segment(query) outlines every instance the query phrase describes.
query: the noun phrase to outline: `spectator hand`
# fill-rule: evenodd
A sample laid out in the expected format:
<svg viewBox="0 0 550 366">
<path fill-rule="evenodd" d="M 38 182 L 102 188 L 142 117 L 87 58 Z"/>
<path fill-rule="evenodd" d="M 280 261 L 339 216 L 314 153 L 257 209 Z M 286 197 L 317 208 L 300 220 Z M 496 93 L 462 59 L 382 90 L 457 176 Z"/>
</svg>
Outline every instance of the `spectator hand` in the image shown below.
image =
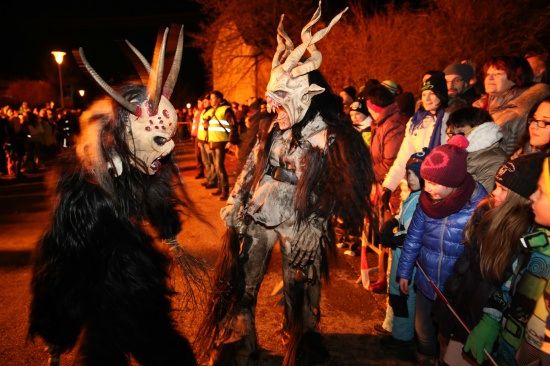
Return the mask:
<svg viewBox="0 0 550 366">
<path fill-rule="evenodd" d="M 391 196 L 392 192 L 390 189 L 386 188 L 385 187 L 381 197 L 381 201 L 383 206 L 385 210 L 393 214 L 390 203 Z"/>
<path fill-rule="evenodd" d="M 409 293 L 409 280 L 404 278 L 400 278 L 399 280 L 399 284 L 400 290 L 404 295 L 408 295 Z"/>
<path fill-rule="evenodd" d="M 464 352 L 473 355 L 479 365 L 489 358 L 484 353 L 485 349 L 489 353 L 491 353 L 500 331 L 500 323 L 488 314 L 484 314 L 480 321 L 472 330 L 468 337 L 464 347 Z"/>
</svg>

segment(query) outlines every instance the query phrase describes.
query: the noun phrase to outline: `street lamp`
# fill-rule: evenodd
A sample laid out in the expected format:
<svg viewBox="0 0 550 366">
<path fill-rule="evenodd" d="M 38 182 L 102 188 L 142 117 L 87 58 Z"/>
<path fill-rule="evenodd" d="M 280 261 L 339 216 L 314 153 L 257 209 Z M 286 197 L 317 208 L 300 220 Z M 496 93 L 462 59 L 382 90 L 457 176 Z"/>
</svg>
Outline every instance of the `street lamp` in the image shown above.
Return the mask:
<svg viewBox="0 0 550 366">
<path fill-rule="evenodd" d="M 82 97 L 84 97 L 85 93 L 85 90 L 81 89 L 79 90 L 78 91 L 79 95 Z"/>
<path fill-rule="evenodd" d="M 64 109 L 64 103 L 62 79 L 61 66 L 64 57 L 66 53 L 61 51 L 52 51 L 51 53 L 53 54 L 56 61 L 58 65 L 59 77 L 60 88 L 61 104 L 61 108 Z"/>
</svg>

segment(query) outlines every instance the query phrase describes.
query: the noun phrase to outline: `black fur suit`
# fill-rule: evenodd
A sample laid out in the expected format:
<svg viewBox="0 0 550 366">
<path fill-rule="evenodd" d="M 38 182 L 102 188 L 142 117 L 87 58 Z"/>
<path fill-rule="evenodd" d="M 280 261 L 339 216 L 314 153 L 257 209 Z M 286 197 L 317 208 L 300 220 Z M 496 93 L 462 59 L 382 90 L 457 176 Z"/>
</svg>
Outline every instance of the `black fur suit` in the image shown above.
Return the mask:
<svg viewBox="0 0 550 366">
<path fill-rule="evenodd" d="M 124 122 L 128 117 L 128 113 L 111 101 L 111 108 L 94 110 L 76 148 L 69 149 L 59 164 L 56 190 L 57 200 L 51 225 L 37 246 L 33 272 L 29 336 L 41 336 L 47 343 L 63 352 L 70 350 L 80 340 L 79 349 L 75 361 L 76 365 L 128 365 L 130 355 L 142 365 L 196 365 L 195 357 L 189 343 L 176 329 L 171 314 L 171 290 L 167 284 L 169 260 L 155 245 L 155 239 L 175 238 L 181 229 L 177 208 L 183 206 L 176 193 L 177 168 L 171 154 L 162 158 L 162 168 L 154 175 L 144 174 L 132 164 L 132 156 L 124 139 Z M 102 173 L 100 161 L 114 162 L 107 152 L 114 152 L 121 158 L 122 173 L 117 175 L 115 169 L 109 165 Z M 144 94 L 144 87 L 131 86 L 124 92 Z"/>
</svg>

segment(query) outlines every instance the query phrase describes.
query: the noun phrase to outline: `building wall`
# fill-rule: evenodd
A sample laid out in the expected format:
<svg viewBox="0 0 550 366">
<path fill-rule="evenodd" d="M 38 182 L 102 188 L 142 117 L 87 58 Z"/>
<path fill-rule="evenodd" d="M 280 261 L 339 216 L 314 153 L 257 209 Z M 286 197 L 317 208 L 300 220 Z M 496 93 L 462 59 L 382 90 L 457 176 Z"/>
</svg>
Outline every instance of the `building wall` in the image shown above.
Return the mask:
<svg viewBox="0 0 550 366">
<path fill-rule="evenodd" d="M 250 97 L 264 97 L 271 70 L 271 60 L 267 60 L 259 51 L 256 47 L 252 46 L 246 44 L 237 27 L 234 23 L 229 23 L 224 29 L 220 30 L 219 36 L 215 46 L 213 60 L 213 88 L 222 92 L 227 100 L 231 102 L 245 103 Z"/>
</svg>

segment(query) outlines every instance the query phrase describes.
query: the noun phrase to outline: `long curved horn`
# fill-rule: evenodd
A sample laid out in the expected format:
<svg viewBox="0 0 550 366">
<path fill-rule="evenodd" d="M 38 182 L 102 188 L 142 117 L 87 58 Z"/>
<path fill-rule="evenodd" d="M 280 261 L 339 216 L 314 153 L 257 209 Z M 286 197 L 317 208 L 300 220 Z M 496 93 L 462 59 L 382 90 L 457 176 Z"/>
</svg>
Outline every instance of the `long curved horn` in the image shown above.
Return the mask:
<svg viewBox="0 0 550 366">
<path fill-rule="evenodd" d="M 301 65 L 292 69 L 291 74 L 292 77 L 303 75 L 319 68 L 322 60 L 322 56 L 320 52 L 316 49 L 315 43 L 324 38 L 334 25 L 339 21 L 341 17 L 348 9 L 347 6 L 343 11 L 336 15 L 331 21 L 327 27 L 321 30 L 316 33 L 311 38 L 311 27 L 305 27 L 302 33 L 302 39 L 309 39 L 308 46 L 307 48 L 311 56 Z M 319 18 L 320 16 L 320 6 L 319 8 Z"/>
<path fill-rule="evenodd" d="M 145 57 L 127 40 L 125 40 L 121 47 L 137 71 L 141 81 L 143 85 L 147 85 L 149 77 L 151 70 L 151 66 Z"/>
<path fill-rule="evenodd" d="M 174 59 L 172 64 L 171 69 L 162 90 L 162 94 L 165 98 L 170 99 L 176 82 L 178 77 L 179 72 L 182 58 L 183 42 L 183 26 L 181 26 L 178 39 L 177 47 L 175 52 Z"/>
<path fill-rule="evenodd" d="M 160 101 L 162 82 L 162 78 L 164 66 L 164 57 L 168 32 L 169 28 L 166 28 L 163 34 L 160 30 L 158 35 L 152 64 L 151 71 L 147 85 L 147 94 L 149 102 L 149 111 L 150 115 L 156 114 Z"/>
<path fill-rule="evenodd" d="M 139 107 L 131 103 L 118 93 L 105 82 L 91 66 L 86 59 L 84 53 L 82 46 L 78 51 L 74 50 L 73 54 L 79 65 L 83 70 L 89 74 L 106 93 L 110 96 L 120 105 L 127 110 L 132 114 L 138 116 L 142 113 Z"/>
</svg>

